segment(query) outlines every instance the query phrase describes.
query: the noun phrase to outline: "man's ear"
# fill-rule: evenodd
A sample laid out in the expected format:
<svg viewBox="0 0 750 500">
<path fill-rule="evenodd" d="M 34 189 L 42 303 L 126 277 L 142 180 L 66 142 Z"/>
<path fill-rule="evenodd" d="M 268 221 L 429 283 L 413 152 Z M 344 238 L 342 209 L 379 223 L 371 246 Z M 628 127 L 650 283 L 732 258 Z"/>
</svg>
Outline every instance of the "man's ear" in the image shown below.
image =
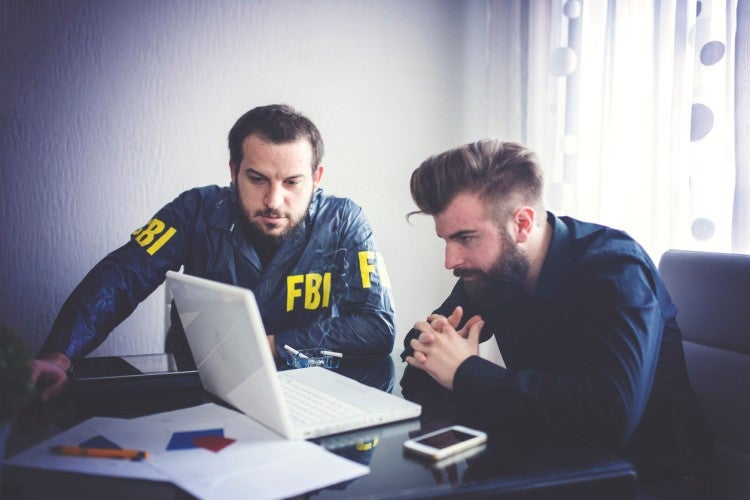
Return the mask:
<svg viewBox="0 0 750 500">
<path fill-rule="evenodd" d="M 535 221 L 535 212 L 533 208 L 529 207 L 521 207 L 514 212 L 512 220 L 514 225 L 516 238 L 517 243 L 524 243 L 528 240 L 530 233 L 533 229 Z"/>
<path fill-rule="evenodd" d="M 237 177 L 237 171 L 235 167 L 235 163 L 231 160 L 229 162 L 230 178 L 230 182 L 236 185 Z"/>
<path fill-rule="evenodd" d="M 319 164 L 313 173 L 313 189 L 317 188 L 322 178 L 324 170 L 323 164 Z"/>
</svg>

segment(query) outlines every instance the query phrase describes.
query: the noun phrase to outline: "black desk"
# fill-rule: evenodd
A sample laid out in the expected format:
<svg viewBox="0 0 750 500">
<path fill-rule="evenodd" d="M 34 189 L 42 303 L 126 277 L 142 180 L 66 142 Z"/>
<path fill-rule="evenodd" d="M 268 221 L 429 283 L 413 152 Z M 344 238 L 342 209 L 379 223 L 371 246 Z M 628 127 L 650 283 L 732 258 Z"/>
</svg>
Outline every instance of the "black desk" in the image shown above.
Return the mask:
<svg viewBox="0 0 750 500">
<path fill-rule="evenodd" d="M 371 473 L 355 480 L 306 494 L 305 498 L 354 498 L 433 497 L 552 498 L 634 498 L 636 481 L 632 465 L 604 451 L 587 446 L 548 443 L 515 449 L 495 445 L 491 435 L 487 449 L 478 455 L 438 468 L 404 454 L 402 444 L 409 437 L 436 426 L 437 421 L 413 420 L 313 440 L 333 452 L 368 465 Z M 27 499 L 45 498 L 168 499 L 191 498 L 171 483 L 92 476 L 84 474 L 6 467 L 3 474 L 2 498 Z M 11 436 L 7 452 L 15 453 L 88 417 L 72 404 L 62 404 L 27 416 L 20 429 Z M 352 365 L 342 364 L 340 371 L 353 378 L 400 395 L 399 383 L 405 366 L 395 354 L 391 357 L 361 360 Z M 111 414 L 132 416 L 148 413 L 147 409 L 132 406 L 126 410 L 119 406 Z M 200 391 L 193 402 L 181 396 L 174 408 L 213 399 Z"/>
</svg>

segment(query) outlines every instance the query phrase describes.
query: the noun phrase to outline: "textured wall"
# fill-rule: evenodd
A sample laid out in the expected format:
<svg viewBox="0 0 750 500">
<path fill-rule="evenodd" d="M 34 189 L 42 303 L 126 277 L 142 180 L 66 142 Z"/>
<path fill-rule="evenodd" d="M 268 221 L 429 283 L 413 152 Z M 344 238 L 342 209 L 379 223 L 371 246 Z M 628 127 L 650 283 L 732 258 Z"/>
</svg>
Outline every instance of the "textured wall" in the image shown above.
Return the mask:
<svg viewBox="0 0 750 500">
<path fill-rule="evenodd" d="M 126 242 L 132 230 L 144 224 L 157 209 L 189 186 L 229 182 L 225 137 L 234 120 L 248 108 L 273 102 L 289 102 L 317 122 L 326 141 L 324 188 L 329 192 L 354 198 L 366 210 L 391 273 L 401 334 L 444 298 L 454 278 L 442 268 L 442 249 L 429 219 L 407 224 L 403 215 L 414 208 L 407 189 L 409 174 L 426 156 L 470 139 L 466 134 L 474 120 L 461 112 L 472 98 L 461 68 L 481 64 L 467 44 L 467 18 L 474 12 L 458 1 L 330 1 L 312 2 L 268 1 L 116 1 L 80 0 L 44 1 L 0 0 L 0 215 L 4 226 L 0 256 L 0 321 L 27 336 L 34 350 L 40 346 L 64 300 L 85 273 L 106 253 Z M 163 349 L 163 292 L 161 288 L 118 328 L 97 354 L 151 353 Z"/>
</svg>

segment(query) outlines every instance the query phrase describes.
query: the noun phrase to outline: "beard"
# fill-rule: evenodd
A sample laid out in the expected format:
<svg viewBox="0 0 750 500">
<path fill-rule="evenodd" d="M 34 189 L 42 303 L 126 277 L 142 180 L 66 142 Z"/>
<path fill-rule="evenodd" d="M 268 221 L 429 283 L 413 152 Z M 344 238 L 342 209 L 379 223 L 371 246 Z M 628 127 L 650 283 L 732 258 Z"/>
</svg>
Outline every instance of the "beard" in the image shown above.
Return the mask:
<svg viewBox="0 0 750 500">
<path fill-rule="evenodd" d="M 271 209 L 254 211 L 252 214 L 240 207 L 240 223 L 246 234 L 250 236 L 252 241 L 265 246 L 278 247 L 296 231 L 304 217 L 294 220 L 291 218 L 290 214 Z M 257 222 L 254 217 L 283 217 L 290 220 L 282 232 L 276 233 L 269 233 L 264 225 Z"/>
<path fill-rule="evenodd" d="M 241 199 L 238 195 L 238 217 L 240 225 L 245 233 L 256 245 L 268 248 L 277 248 L 286 240 L 291 236 L 296 233 L 307 214 L 312 201 L 313 193 L 311 193 L 310 198 L 303 213 L 295 219 L 291 213 L 280 211 L 282 210 L 270 209 L 256 210 L 251 212 L 242 205 Z M 257 217 L 281 217 L 287 219 L 288 223 L 284 229 L 278 233 L 271 233 L 262 223 L 258 221 Z"/>
<path fill-rule="evenodd" d="M 468 295 L 471 300 L 486 308 L 490 308 L 500 303 L 507 302 L 525 293 L 524 284 L 528 276 L 530 265 L 525 255 L 515 244 L 507 233 L 501 232 L 501 253 L 487 272 L 476 269 L 462 270 L 454 270 L 454 275 L 460 278 L 464 278 L 463 283 Z"/>
</svg>

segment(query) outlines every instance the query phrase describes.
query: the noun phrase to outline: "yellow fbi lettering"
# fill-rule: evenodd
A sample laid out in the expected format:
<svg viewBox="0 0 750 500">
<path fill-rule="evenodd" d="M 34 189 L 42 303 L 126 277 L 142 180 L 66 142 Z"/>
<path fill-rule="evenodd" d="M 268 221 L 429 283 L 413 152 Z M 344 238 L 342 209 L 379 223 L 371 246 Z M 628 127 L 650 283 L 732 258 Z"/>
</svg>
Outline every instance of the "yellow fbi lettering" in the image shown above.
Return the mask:
<svg viewBox="0 0 750 500">
<path fill-rule="evenodd" d="M 291 275 L 287 276 L 287 287 L 286 308 L 287 312 L 293 311 L 299 298 L 303 301 L 305 309 L 312 310 L 329 307 L 331 291 L 331 271 L 322 274 L 314 273 Z M 377 273 L 383 286 L 390 287 L 390 281 L 381 255 L 373 251 L 359 251 L 358 256 L 362 288 L 371 288 L 371 273 Z"/>
<path fill-rule="evenodd" d="M 363 288 L 371 288 L 371 274 L 377 271 L 380 278 L 381 284 L 385 287 L 390 288 L 390 280 L 382 257 L 378 252 L 370 251 L 361 251 L 358 253 L 361 278 Z"/>
<path fill-rule="evenodd" d="M 287 294 L 286 311 L 288 312 L 293 310 L 297 298 L 302 298 L 304 293 L 304 308 L 310 310 L 328 307 L 330 303 L 331 281 L 331 273 L 327 272 L 323 274 L 313 273 L 287 276 Z"/>
<path fill-rule="evenodd" d="M 157 218 L 152 218 L 145 226 L 134 231 L 132 235 L 137 243 L 141 246 L 145 248 L 148 254 L 153 255 L 176 233 L 175 227 L 167 227 L 165 223 Z"/>
</svg>

